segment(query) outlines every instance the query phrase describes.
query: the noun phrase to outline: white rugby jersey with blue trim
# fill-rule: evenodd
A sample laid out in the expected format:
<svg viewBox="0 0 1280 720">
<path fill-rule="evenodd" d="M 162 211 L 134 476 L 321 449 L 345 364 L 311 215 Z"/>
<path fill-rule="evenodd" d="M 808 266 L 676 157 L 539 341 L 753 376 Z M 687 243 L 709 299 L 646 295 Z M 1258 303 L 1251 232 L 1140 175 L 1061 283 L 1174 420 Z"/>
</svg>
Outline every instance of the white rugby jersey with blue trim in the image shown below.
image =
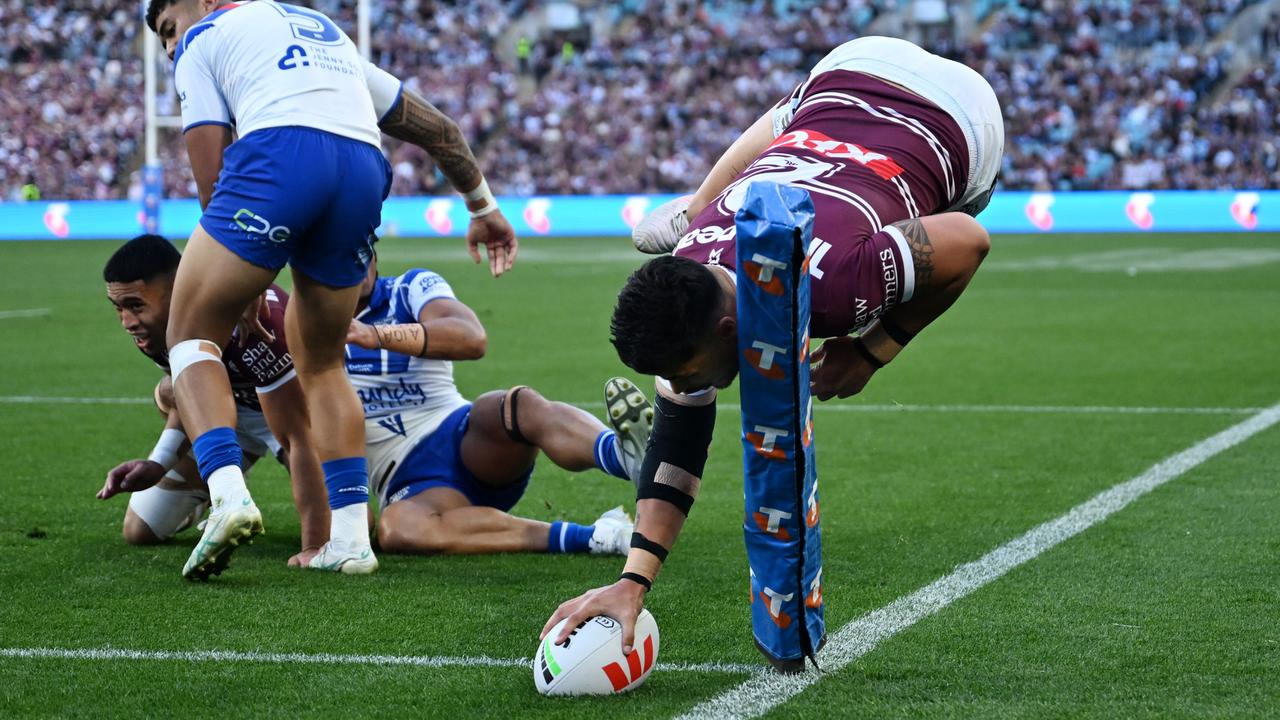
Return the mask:
<svg viewBox="0 0 1280 720">
<path fill-rule="evenodd" d="M 454 384 L 451 361 L 414 357 L 381 349 L 371 350 L 348 344 L 346 348 L 346 365 L 349 377 L 362 403 L 367 421 L 390 419 L 399 414 L 431 414 L 461 406 L 466 402 Z M 396 277 L 382 277 L 376 281 L 367 307 L 355 317 L 358 321 L 373 325 L 417 323 L 422 309 L 427 303 L 441 298 L 456 299 L 451 287 L 440 275 L 426 269 L 414 269 Z"/>
<path fill-rule="evenodd" d="M 380 146 L 379 118 L 391 108 L 400 93 L 399 81 L 361 59 L 353 42 L 333 21 L 318 11 L 268 0 L 232 4 L 210 14 L 186 32 L 174 55 L 175 84 L 180 96 L 184 131 L 208 123 L 234 128 L 241 138 L 258 129 L 288 126 L 312 128 Z"/>
</svg>

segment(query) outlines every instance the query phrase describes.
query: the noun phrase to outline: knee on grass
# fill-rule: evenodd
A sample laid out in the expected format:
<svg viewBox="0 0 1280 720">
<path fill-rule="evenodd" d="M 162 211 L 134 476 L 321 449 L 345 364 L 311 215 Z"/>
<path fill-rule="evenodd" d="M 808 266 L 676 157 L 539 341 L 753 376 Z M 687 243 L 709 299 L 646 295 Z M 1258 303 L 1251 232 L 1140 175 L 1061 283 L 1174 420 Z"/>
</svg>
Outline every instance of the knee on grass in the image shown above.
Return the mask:
<svg viewBox="0 0 1280 720">
<path fill-rule="evenodd" d="M 122 526 L 122 537 L 125 543 L 131 545 L 152 545 L 162 543 L 164 538 L 159 538 L 146 522 L 132 512 L 126 512 Z"/>
</svg>

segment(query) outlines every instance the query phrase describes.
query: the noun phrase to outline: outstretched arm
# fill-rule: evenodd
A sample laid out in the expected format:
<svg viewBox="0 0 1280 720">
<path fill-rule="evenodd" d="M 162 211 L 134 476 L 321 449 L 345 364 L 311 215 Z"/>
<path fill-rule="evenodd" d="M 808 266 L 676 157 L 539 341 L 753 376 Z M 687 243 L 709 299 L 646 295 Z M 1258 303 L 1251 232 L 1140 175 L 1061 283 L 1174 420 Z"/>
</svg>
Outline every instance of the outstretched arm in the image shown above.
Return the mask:
<svg viewBox="0 0 1280 720">
<path fill-rule="evenodd" d="M 491 272 L 496 277 L 513 267 L 518 249 L 518 242 L 510 224 L 501 213 L 468 143 L 456 123 L 416 92 L 399 85 L 395 98 L 381 118 L 379 126 L 387 135 L 423 148 L 456 190 L 463 195 L 472 219 L 467 234 L 468 248 L 475 262 L 480 262 L 478 247 L 484 245 L 489 258 Z M 380 105 L 378 96 L 390 76 L 375 67 L 367 71 L 371 90 L 375 97 L 375 108 Z"/>
<path fill-rule="evenodd" d="M 104 500 L 123 492 L 138 492 L 149 488 L 159 483 L 168 471 L 172 470 L 189 451 L 190 445 L 181 424 L 181 419 L 174 403 L 172 384 L 169 376 L 165 375 L 155 387 L 154 396 L 157 408 L 166 419 L 165 426 L 155 447 L 148 458 L 131 460 L 120 464 L 108 472 L 104 485 L 97 494 L 98 498 Z"/>
<path fill-rule="evenodd" d="M 730 146 L 717 162 L 694 194 L 675 198 L 659 206 L 649 213 L 633 228 L 632 241 L 637 249 L 648 254 L 663 254 L 672 252 L 694 218 L 729 186 L 773 141 L 773 110 L 760 118 Z"/>
<path fill-rule="evenodd" d="M 915 293 L 909 301 L 892 308 L 856 338 L 846 336 L 827 340 L 813 355 L 812 392 L 821 400 L 848 397 L 861 391 L 874 373 L 897 356 L 911 339 L 945 312 L 965 289 L 989 250 L 990 240 L 986 230 L 969 215 L 957 212 L 906 220 L 892 224 L 902 234 L 911 252 L 915 275 Z"/>
<path fill-rule="evenodd" d="M 690 221 L 727 188 L 775 139 L 773 131 L 773 111 L 771 110 L 760 117 L 741 135 L 733 143 L 717 161 L 692 198 L 686 212 Z"/>
<path fill-rule="evenodd" d="M 542 630 L 543 637 L 562 619 L 568 619 L 562 632 L 552 642 L 561 643 L 579 623 L 597 615 L 607 615 L 621 622 L 624 652 L 631 652 L 636 620 L 644 599 L 680 533 L 699 489 L 715 421 L 714 389 L 703 395 L 681 395 L 668 391 L 660 380 L 655 406 L 655 421 L 643 463 L 637 496 L 637 523 L 630 550 L 620 578 L 611 585 L 592 590 L 559 606 Z"/>
</svg>

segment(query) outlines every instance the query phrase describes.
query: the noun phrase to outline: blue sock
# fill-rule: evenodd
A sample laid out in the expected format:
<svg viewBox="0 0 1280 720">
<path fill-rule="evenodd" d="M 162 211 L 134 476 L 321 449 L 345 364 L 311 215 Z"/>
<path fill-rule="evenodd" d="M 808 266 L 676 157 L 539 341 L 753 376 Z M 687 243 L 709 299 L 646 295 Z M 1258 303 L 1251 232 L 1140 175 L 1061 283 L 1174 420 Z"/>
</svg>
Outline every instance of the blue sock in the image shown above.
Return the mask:
<svg viewBox="0 0 1280 720">
<path fill-rule="evenodd" d="M 601 470 L 616 477 L 626 480 L 630 480 L 621 461 L 621 456 L 616 433 L 611 430 L 604 430 L 598 436 L 594 445 L 594 455 L 596 466 Z"/>
<path fill-rule="evenodd" d="M 567 522 L 556 521 L 551 524 L 548 540 L 548 552 L 553 554 L 566 553 L 580 553 L 590 551 L 589 542 L 594 530 L 594 526 L 585 526 Z"/>
<path fill-rule="evenodd" d="M 329 461 L 322 464 L 326 486 L 328 490 L 330 508 L 334 510 L 358 503 L 367 503 L 369 498 L 367 462 L 365 457 L 359 456 Z"/>
<path fill-rule="evenodd" d="M 231 465 L 241 466 L 241 449 L 238 444 L 235 432 L 231 427 L 220 427 L 209 430 L 195 439 L 192 444 L 197 460 L 200 477 L 207 481 L 210 475 L 219 468 Z"/>
</svg>

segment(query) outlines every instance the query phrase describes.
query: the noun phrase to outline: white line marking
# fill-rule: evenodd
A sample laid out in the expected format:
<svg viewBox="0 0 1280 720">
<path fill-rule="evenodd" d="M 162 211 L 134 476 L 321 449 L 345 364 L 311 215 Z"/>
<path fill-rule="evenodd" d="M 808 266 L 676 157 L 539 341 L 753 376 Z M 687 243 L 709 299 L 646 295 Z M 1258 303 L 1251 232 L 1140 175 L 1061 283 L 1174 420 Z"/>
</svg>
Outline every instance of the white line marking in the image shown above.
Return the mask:
<svg viewBox="0 0 1280 720">
<path fill-rule="evenodd" d="M 1143 414 L 1160 415 L 1169 414 L 1212 415 L 1255 414 L 1265 409 L 1260 407 L 1157 407 L 1125 406 L 1031 406 L 1025 405 L 897 404 L 814 403 L 814 411 L 831 412 L 931 412 L 954 413 L 1016 413 L 1039 414 Z M 727 411 L 740 411 L 740 405 L 731 403 L 717 403 L 717 409 Z M 605 407 L 601 402 L 572 403 L 578 407 L 588 409 Z"/>
<path fill-rule="evenodd" d="M 824 672 L 807 672 L 789 675 L 762 673 L 691 709 L 681 719 L 754 718 L 766 713 L 799 694 L 803 690 L 873 650 L 881 642 L 1098 523 L 1159 486 L 1178 477 L 1225 450 L 1280 422 L 1280 403 L 1154 465 L 1144 473 L 1099 494 L 1056 519 L 1047 522 L 924 587 L 850 623 L 834 633 L 819 657 Z"/>
<path fill-rule="evenodd" d="M 99 404 L 116 405 L 149 404 L 154 403 L 153 399 L 140 397 L 100 397 L 96 398 L 90 397 L 59 397 L 37 396 L 0 396 L 0 403 L 9 404 L 77 404 L 94 405 Z"/>
<path fill-rule="evenodd" d="M 1030 405 L 894 404 L 815 403 L 815 410 L 825 412 L 907 412 L 984 413 L 1070 414 L 1233 415 L 1255 414 L 1265 409 L 1258 407 L 1146 407 L 1136 406 L 1036 406 Z M 149 405 L 154 401 L 147 397 L 77 397 L 55 396 L 0 396 L 0 404 L 62 404 Z M 597 409 L 605 407 L 602 401 L 570 403 L 583 409 Z M 718 403 L 719 410 L 738 412 L 741 406 L 733 403 Z"/>
<path fill-rule="evenodd" d="M 193 662 L 249 662 L 283 664 L 373 665 L 393 666 L 410 666 L 432 668 L 459 667 L 531 667 L 532 660 L 528 658 L 497 658 L 486 656 L 411 656 L 281 653 L 212 650 L 202 651 L 154 651 L 134 650 L 108 647 L 73 649 L 61 648 L 0 648 L 0 658 L 30 658 L 109 661 L 130 661 L 143 660 Z M 742 663 L 709 662 L 699 663 L 668 663 L 658 662 L 657 669 L 669 672 L 687 672 L 753 674 L 764 670 L 765 666 Z"/>
<path fill-rule="evenodd" d="M 48 308 L 38 308 L 34 309 L 26 309 L 18 310 L 0 311 L 0 319 L 22 318 L 46 316 L 52 314 L 52 309 Z"/>
</svg>

